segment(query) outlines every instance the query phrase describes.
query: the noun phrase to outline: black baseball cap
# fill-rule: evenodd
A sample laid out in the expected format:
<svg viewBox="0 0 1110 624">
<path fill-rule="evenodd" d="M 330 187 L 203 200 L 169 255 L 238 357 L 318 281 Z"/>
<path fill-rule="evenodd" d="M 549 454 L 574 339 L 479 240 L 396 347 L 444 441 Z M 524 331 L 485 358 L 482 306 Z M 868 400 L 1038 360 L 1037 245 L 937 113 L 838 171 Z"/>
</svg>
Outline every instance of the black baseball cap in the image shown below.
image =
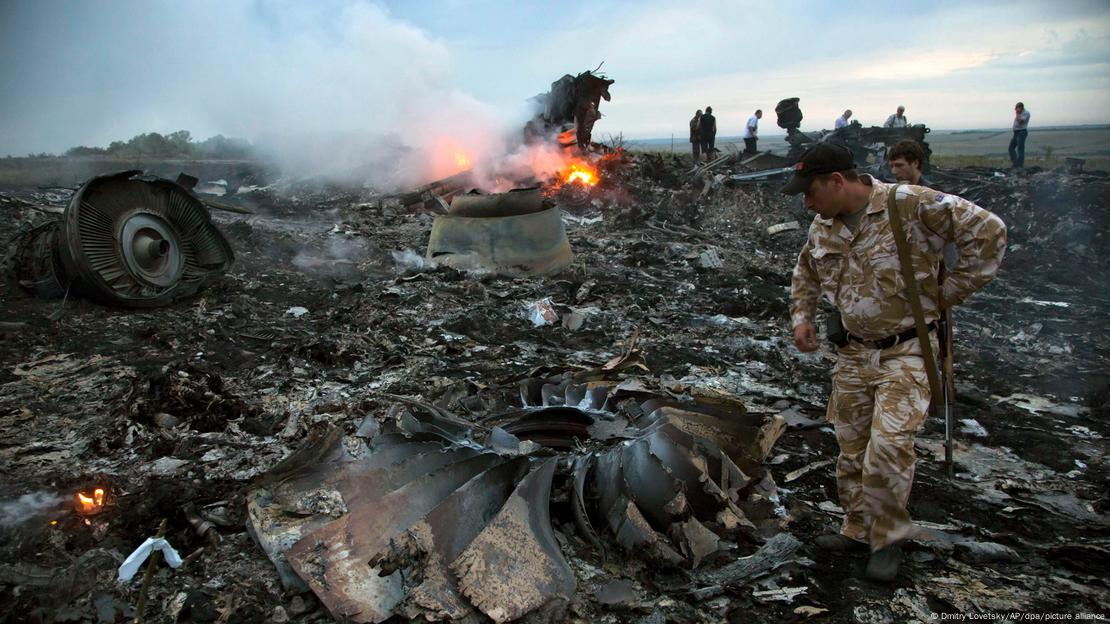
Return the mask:
<svg viewBox="0 0 1110 624">
<path fill-rule="evenodd" d="M 827 143 L 820 143 L 806 150 L 796 165 L 793 176 L 781 190 L 784 195 L 796 195 L 806 191 L 818 175 L 841 171 L 851 170 L 856 168 L 855 160 L 850 150 L 844 146 Z"/>
</svg>

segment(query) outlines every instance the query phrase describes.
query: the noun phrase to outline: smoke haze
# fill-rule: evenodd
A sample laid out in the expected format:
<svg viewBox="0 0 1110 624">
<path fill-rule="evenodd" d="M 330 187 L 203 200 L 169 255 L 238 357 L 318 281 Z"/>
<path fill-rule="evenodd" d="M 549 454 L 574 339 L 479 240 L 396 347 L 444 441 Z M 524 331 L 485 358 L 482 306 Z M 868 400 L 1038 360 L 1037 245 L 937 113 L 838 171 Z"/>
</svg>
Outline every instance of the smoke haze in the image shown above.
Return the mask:
<svg viewBox="0 0 1110 624">
<path fill-rule="evenodd" d="M 56 506 L 67 500 L 63 497 L 46 492 L 36 492 L 25 494 L 15 499 L 0 501 L 0 528 L 11 528 L 31 519 L 39 513 Z"/>
<path fill-rule="evenodd" d="M 3 45 L 8 58 L 39 58 L 37 63 L 18 64 L 5 70 L 7 87 L 36 94 L 35 98 L 17 98 L 14 112 L 0 121 L 0 151 L 18 154 L 44 149 L 58 154 L 75 145 L 103 146 L 147 131 L 166 133 L 185 128 L 200 139 L 217 133 L 251 139 L 263 155 L 275 159 L 288 173 L 362 182 L 382 188 L 397 188 L 458 172 L 457 152 L 475 163 L 505 148 L 503 135 L 522 126 L 527 114 L 523 93 L 518 111 L 500 113 L 452 84 L 455 72 L 448 46 L 374 5 L 350 3 L 326 4 L 292 2 L 203 2 L 5 3 L 1 10 L 7 31 L 35 34 Z"/>
</svg>

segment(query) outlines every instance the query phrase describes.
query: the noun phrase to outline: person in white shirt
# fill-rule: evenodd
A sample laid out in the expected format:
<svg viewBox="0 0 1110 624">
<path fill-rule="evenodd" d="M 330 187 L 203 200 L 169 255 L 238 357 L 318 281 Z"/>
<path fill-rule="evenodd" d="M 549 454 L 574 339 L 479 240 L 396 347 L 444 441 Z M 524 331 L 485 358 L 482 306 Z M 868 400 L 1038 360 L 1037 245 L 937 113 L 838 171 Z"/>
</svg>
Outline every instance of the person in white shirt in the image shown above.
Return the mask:
<svg viewBox="0 0 1110 624">
<path fill-rule="evenodd" d="M 758 137 L 758 123 L 762 116 L 762 110 L 756 110 L 754 114 L 747 120 L 742 137 L 745 143 L 744 154 L 755 154 Z"/>
<path fill-rule="evenodd" d="M 884 127 L 893 128 L 903 128 L 908 127 L 908 119 L 904 116 L 905 106 L 898 106 L 895 114 L 890 115 L 884 123 Z"/>
<path fill-rule="evenodd" d="M 852 115 L 852 111 L 848 108 L 842 115 L 835 120 L 834 125 L 834 130 L 837 130 L 848 125 L 848 121 Z"/>
</svg>

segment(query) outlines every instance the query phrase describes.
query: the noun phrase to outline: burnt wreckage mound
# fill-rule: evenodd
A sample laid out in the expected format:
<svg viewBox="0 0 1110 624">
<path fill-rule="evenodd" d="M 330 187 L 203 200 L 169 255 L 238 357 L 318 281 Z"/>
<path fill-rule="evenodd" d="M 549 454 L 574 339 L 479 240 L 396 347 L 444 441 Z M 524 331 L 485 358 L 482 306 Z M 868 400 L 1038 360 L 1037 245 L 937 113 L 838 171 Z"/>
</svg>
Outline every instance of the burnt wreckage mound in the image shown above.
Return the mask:
<svg viewBox="0 0 1110 624">
<path fill-rule="evenodd" d="M 631 351 L 596 371 L 546 379 L 531 379 L 520 386 L 523 408 L 466 423 L 429 406 L 410 410 L 383 426 L 368 418 L 354 438 L 331 428 L 274 468 L 248 497 L 249 529 L 277 567 L 286 587 L 312 590 L 335 617 L 354 622 L 380 622 L 395 614 L 432 619 L 464 619 L 481 613 L 499 623 L 532 614 L 558 619 L 573 597 L 577 581 L 552 530 L 552 504 L 567 506 L 581 537 L 603 553 L 609 541 L 664 566 L 696 566 L 732 536 L 759 542 L 756 525 L 774 515 L 768 494 L 774 486 L 762 464 L 785 427 L 782 417 L 748 414 L 741 404 L 683 401 L 644 392 L 640 386 L 611 378 L 617 369 L 640 363 L 639 354 Z"/>
<path fill-rule="evenodd" d="M 912 139 L 922 147 L 925 157 L 921 164 L 923 172 L 929 173 L 932 151 L 925 139 L 931 129 L 921 124 L 901 128 L 883 127 L 864 127 L 856 120 L 839 129 L 807 133 L 801 132 L 799 128 L 804 116 L 799 106 L 800 98 L 782 99 L 776 106 L 777 125 L 787 131 L 786 141 L 791 146 L 785 160 L 791 164 L 798 162 L 805 151 L 819 143 L 830 143 L 845 146 L 853 153 L 857 166 L 877 173 L 882 172 L 886 166 L 888 149 L 903 139 Z"/>
</svg>

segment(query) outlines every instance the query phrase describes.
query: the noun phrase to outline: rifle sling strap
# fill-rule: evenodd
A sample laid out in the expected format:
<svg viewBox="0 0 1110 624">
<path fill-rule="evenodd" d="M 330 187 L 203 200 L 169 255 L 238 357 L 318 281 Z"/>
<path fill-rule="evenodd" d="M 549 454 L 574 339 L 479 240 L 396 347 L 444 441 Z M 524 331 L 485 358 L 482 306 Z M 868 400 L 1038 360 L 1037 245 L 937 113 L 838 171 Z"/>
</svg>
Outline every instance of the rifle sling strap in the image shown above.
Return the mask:
<svg viewBox="0 0 1110 624">
<path fill-rule="evenodd" d="M 901 183 L 890 188 L 887 199 L 887 212 L 899 256 L 899 262 L 913 314 L 918 338 L 934 404 L 942 397 L 941 387 L 934 354 L 929 336 L 912 263 L 912 257 L 903 226 L 903 222 L 896 204 L 896 195 Z"/>
</svg>

